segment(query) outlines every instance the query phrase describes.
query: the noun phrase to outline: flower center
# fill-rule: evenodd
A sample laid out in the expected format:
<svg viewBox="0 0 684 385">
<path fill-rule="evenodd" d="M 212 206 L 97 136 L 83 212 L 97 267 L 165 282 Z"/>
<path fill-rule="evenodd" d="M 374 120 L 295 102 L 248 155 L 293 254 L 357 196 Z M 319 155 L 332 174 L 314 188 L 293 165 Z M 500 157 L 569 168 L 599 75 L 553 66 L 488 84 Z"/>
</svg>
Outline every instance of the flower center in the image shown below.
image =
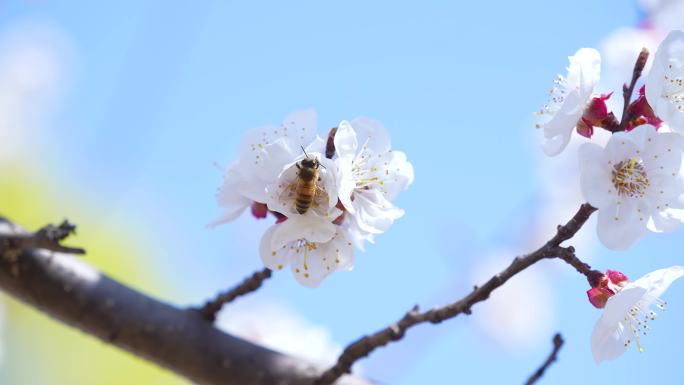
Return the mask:
<svg viewBox="0 0 684 385">
<path fill-rule="evenodd" d="M 376 185 L 382 186 L 384 183 L 379 176 L 378 167 L 370 165 L 372 155 L 367 148 L 368 138 L 363 146 L 361 151 L 352 162 L 352 172 L 354 176 L 356 187 L 356 189 L 369 189 Z"/>
<path fill-rule="evenodd" d="M 642 164 L 638 162 L 637 158 L 633 157 L 630 161 L 622 161 L 616 164 L 612 172 L 612 182 L 620 196 L 633 197 L 643 197 L 650 184 L 645 170 Z"/>
<path fill-rule="evenodd" d="M 318 246 L 316 243 L 310 242 L 303 238 L 295 241 L 296 253 L 299 254 L 302 250 L 304 254 L 303 266 L 305 271 L 308 271 L 309 270 L 308 259 L 310 251 L 318 250 Z M 304 275 L 307 279 L 309 277 L 309 273 L 305 272 Z"/>
<path fill-rule="evenodd" d="M 649 321 L 655 321 L 656 317 L 656 313 L 650 309 L 650 305 L 645 307 L 638 303 L 630 309 L 624 319 L 624 321 L 632 337 L 625 340 L 624 345 L 626 347 L 634 341 L 639 352 L 643 352 L 644 350 L 641 345 L 640 340 L 641 335 L 646 336 L 650 330 Z M 662 311 L 665 311 L 666 303 L 658 298 L 655 297 L 656 307 Z"/>
</svg>

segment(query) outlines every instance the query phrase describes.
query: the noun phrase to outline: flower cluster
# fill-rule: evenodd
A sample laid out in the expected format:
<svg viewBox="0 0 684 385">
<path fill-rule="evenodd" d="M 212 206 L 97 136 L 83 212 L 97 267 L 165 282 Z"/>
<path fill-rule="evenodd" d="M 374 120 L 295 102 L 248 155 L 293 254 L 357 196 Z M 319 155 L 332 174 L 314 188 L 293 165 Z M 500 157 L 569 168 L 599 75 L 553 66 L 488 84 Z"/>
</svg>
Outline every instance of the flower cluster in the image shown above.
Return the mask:
<svg viewBox="0 0 684 385">
<path fill-rule="evenodd" d="M 558 76 L 551 91 L 551 100 L 537 114 L 546 120 L 536 126 L 544 130 L 543 151 L 551 157 L 566 149 L 574 131 L 589 140 L 593 140 L 596 128 L 606 129 L 611 134 L 605 143 L 590 142 L 581 144 L 578 151 L 581 191 L 587 202 L 598 210 L 597 233 L 602 243 L 612 250 L 627 250 L 648 232 L 671 232 L 684 222 L 684 31 L 673 31 L 663 40 L 655 54 L 651 68 L 639 90 L 636 98 L 632 100 L 638 79 L 646 66 L 649 54 L 645 48 L 638 57 L 632 81 L 624 85 L 625 106 L 619 120 L 605 103 L 614 93 L 595 94 L 594 89 L 600 78 L 600 57 L 597 51 L 583 48 L 570 58 L 567 77 Z M 604 274 L 593 270 L 588 276 L 593 285 L 586 295 L 593 306 L 604 310 L 592 333 L 591 348 L 596 363 L 617 358 L 633 342 L 643 352 L 640 338 L 647 334 L 656 316 L 654 309 L 665 310 L 665 302 L 658 299 L 674 280 L 684 276 L 684 267 L 676 266 L 652 272 L 633 282 L 617 270 L 609 270 Z"/>
<path fill-rule="evenodd" d="M 362 249 L 365 241 L 373 242 L 374 236 L 387 230 L 404 212 L 391 202 L 413 182 L 413 169 L 403 152 L 391 150 L 389 134 L 379 122 L 366 118 L 343 121 L 331 131 L 327 142 L 316 133 L 316 114 L 312 109 L 291 113 L 278 125 L 249 129 L 241 145 L 238 161 L 227 167 L 217 200 L 225 213 L 213 223 L 218 224 L 235 219 L 249 206 L 256 218 L 264 218 L 271 212 L 277 220 L 264 234 L 259 247 L 260 255 L 265 266 L 276 271 L 290 265 L 296 279 L 305 286 L 316 287 L 332 271 L 352 269 L 354 261 L 354 245 Z"/>
<path fill-rule="evenodd" d="M 594 143 L 585 143 L 580 146 L 579 153 L 581 177 L 581 190 L 586 201 L 599 210 L 597 231 L 599 239 L 610 249 L 626 250 L 649 231 L 656 232 L 673 231 L 684 222 L 684 170 L 681 165 L 684 151 L 684 50 L 684 32 L 674 30 L 660 45 L 649 73 L 636 99 L 627 106 L 620 122 L 605 104 L 612 94 L 594 94 L 594 89 L 600 77 L 600 57 L 597 51 L 590 49 L 580 49 L 570 60 L 567 77 L 559 76 L 553 89 L 551 101 L 538 114 L 547 116 L 548 122 L 537 125 L 544 128 L 544 151 L 549 155 L 555 155 L 565 149 L 574 131 L 587 138 L 592 139 L 595 127 L 604 128 L 613 134 L 605 145 Z M 640 72 L 645 65 L 649 54 L 644 50 L 637 61 L 637 67 Z"/>
</svg>

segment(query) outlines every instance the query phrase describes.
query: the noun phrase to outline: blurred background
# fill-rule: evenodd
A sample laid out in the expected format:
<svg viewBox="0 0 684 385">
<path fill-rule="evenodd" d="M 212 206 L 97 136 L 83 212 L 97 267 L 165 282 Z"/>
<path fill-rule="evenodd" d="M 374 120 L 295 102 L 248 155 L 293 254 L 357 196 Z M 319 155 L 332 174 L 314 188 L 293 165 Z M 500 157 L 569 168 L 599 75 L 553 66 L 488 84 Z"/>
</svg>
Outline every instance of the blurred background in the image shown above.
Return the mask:
<svg viewBox="0 0 684 385">
<path fill-rule="evenodd" d="M 684 1 L 648 0 L 571 1 L 372 3 L 351 0 L 340 4 L 318 1 L 243 3 L 228 1 L 185 2 L 143 1 L 98 2 L 26 0 L 0 3 L 0 213 L 30 229 L 68 217 L 80 227 L 71 243 L 88 249 L 85 259 L 111 276 L 152 295 L 180 306 L 198 304 L 261 267 L 257 244 L 268 223 L 246 216 L 210 231 L 205 225 L 221 213 L 213 198 L 223 176 L 217 167 L 233 161 L 246 128 L 279 122 L 290 111 L 313 106 L 318 111 L 320 132 L 361 114 L 381 120 L 391 132 L 394 148 L 405 151 L 416 169 L 416 181 L 396 202 L 407 214 L 357 258 L 354 272 L 332 274 L 317 290 L 304 288 L 287 272 L 278 273 L 257 293 L 234 302 L 221 313 L 219 323 L 223 329 L 273 348 L 327 364 L 353 339 L 393 322 L 416 303 L 426 308 L 455 300 L 505 266 L 517 254 L 534 250 L 571 216 L 581 202 L 577 172 L 576 143 L 555 159 L 542 156 L 532 114 L 544 103 L 556 73 L 565 73 L 567 57 L 581 47 L 599 47 L 604 59 L 601 91 L 620 90 L 642 45 L 654 49 L 668 30 L 684 28 Z M 585 279 L 559 261 L 544 261 L 512 279 L 486 303 L 474 306 L 473 315 L 411 330 L 403 341 L 375 352 L 355 368 L 380 384 L 521 383 L 546 359 L 556 330 L 567 339 L 558 362 L 546 373 L 543 383 L 568 384 L 604 382 L 682 384 L 684 368 L 674 347 L 684 344 L 678 328 L 684 318 L 684 285 L 676 283 L 664 297 L 671 306 L 642 341 L 646 353 L 630 349 L 616 361 L 595 366 L 588 339 L 600 312 L 587 303 Z M 121 384 L 187 384 L 185 380 L 67 327 L 6 296 L 0 294 L 0 384 L 40 385 Z M 573 242 L 581 258 L 600 269 L 615 268 L 634 278 L 658 268 L 683 263 L 684 233 L 649 234 L 628 252 L 610 252 L 596 241 L 594 221 Z M 619 110 L 620 96 L 612 97 Z"/>
</svg>

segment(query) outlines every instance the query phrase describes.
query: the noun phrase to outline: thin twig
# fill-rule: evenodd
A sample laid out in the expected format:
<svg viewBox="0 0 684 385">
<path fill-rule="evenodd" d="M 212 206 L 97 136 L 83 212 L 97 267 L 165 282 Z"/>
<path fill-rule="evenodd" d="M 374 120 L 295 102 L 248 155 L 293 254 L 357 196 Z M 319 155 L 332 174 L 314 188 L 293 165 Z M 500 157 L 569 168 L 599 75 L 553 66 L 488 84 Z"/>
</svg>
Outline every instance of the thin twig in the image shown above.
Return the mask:
<svg viewBox="0 0 684 385">
<path fill-rule="evenodd" d="M 435 324 L 453 318 L 462 313 L 470 315 L 472 306 L 477 303 L 486 300 L 495 289 L 501 286 L 512 277 L 540 260 L 548 258 L 560 258 L 574 267 L 579 272 L 586 276 L 588 281 L 595 279 L 595 274 L 588 265 L 580 261 L 574 254 L 574 247 L 561 247 L 560 244 L 575 235 L 596 209 L 590 205 L 585 203 L 579 209 L 572 219 L 562 226 L 558 226 L 555 236 L 539 249 L 530 254 L 515 258 L 507 268 L 487 281 L 484 285 L 474 288 L 472 292 L 461 299 L 448 305 L 423 312 L 416 306 L 395 323 L 370 335 L 363 337 L 349 345 L 338 358 L 337 363 L 326 371 L 316 380 L 315 385 L 330 385 L 345 373 L 350 373 L 352 365 L 358 360 L 367 356 L 376 349 L 395 341 L 400 340 L 408 329 L 416 325 L 427 322 Z"/>
<path fill-rule="evenodd" d="M 553 348 L 550 354 L 545 361 L 542 366 L 538 368 L 535 372 L 528 380 L 525 385 L 531 385 L 540 379 L 543 375 L 545 371 L 556 359 L 559 351 L 563 345 L 564 341 L 560 333 L 556 333 L 552 340 Z"/>
<path fill-rule="evenodd" d="M 629 85 L 625 84 L 623 86 L 623 96 L 624 100 L 623 111 L 620 123 L 614 132 L 624 131 L 632 117 L 631 118 L 628 110 L 637 81 L 641 76 L 649 56 L 649 51 L 643 47 L 635 63 L 631 80 Z"/>
<path fill-rule="evenodd" d="M 215 321 L 217 313 L 221 310 L 222 306 L 232 301 L 238 297 L 248 294 L 259 289 L 265 280 L 271 277 L 271 270 L 265 267 L 264 269 L 256 272 L 239 284 L 229 290 L 219 294 L 214 299 L 207 302 L 203 307 L 198 310 L 204 318 L 211 322 Z"/>
</svg>

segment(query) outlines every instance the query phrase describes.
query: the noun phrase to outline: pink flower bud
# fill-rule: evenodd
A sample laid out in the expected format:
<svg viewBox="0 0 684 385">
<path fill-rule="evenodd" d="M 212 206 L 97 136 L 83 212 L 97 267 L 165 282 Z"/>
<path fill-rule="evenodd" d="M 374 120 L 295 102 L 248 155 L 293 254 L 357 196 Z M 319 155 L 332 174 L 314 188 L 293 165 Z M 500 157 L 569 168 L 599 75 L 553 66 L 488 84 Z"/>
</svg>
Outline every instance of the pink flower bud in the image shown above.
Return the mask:
<svg viewBox="0 0 684 385">
<path fill-rule="evenodd" d="M 590 302 L 593 306 L 600 309 L 604 308 L 609 298 L 613 295 L 609 290 L 602 288 L 592 288 L 587 291 L 587 295 Z"/>
<path fill-rule="evenodd" d="M 266 204 L 257 202 L 253 202 L 251 206 L 251 212 L 254 217 L 258 219 L 262 219 L 266 217 L 268 213 L 268 209 Z"/>
<path fill-rule="evenodd" d="M 588 103 L 583 112 L 582 116 L 576 125 L 576 129 L 579 134 L 590 139 L 593 134 L 593 127 L 598 126 L 602 127 L 605 119 L 609 116 L 608 108 L 605 101 L 611 97 L 612 93 L 604 94 L 597 97 L 593 97 Z"/>
<path fill-rule="evenodd" d="M 626 128 L 626 131 L 630 131 L 635 127 L 644 124 L 650 124 L 657 128 L 658 128 L 662 125 L 663 121 L 656 116 L 652 108 L 646 99 L 645 90 L 645 86 L 642 86 L 639 91 L 639 97 L 629 105 L 627 112 L 629 118 L 629 122 Z"/>
<path fill-rule="evenodd" d="M 628 282 L 629 281 L 627 276 L 622 273 L 618 271 L 612 270 L 607 270 L 606 274 L 611 283 L 620 287 L 624 287 Z"/>
<path fill-rule="evenodd" d="M 612 96 L 612 92 L 610 93 L 601 95 L 597 97 L 592 98 L 589 103 L 585 109 L 583 114 L 583 118 L 588 120 L 593 123 L 597 123 L 604 119 L 608 114 L 608 108 L 605 102 L 607 100 Z"/>
<path fill-rule="evenodd" d="M 619 271 L 613 270 L 607 270 L 605 274 L 603 274 L 597 271 L 592 271 L 589 279 L 593 287 L 587 291 L 587 295 L 590 302 L 595 308 L 604 308 L 608 299 L 620 291 L 628 282 L 628 277 Z"/>
</svg>

